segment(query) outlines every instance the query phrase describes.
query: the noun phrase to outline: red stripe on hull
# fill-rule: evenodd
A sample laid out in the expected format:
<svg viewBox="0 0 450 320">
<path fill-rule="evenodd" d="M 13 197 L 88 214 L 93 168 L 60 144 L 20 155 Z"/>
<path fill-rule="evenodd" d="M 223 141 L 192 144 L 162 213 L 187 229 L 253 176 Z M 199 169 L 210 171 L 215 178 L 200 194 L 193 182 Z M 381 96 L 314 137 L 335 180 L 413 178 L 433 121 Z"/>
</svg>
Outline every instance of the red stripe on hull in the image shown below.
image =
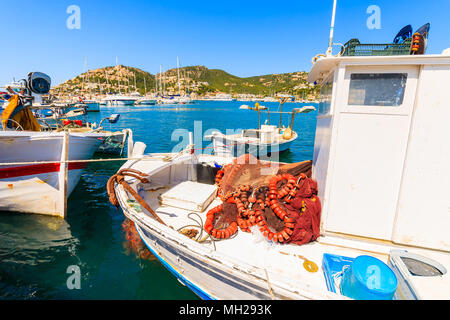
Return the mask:
<svg viewBox="0 0 450 320">
<path fill-rule="evenodd" d="M 49 163 L 47 164 L 41 164 L 22 166 L 14 167 L 0 168 L 0 179 L 12 178 L 26 176 L 35 175 L 54 172 L 59 172 L 60 168 L 60 163 Z M 87 163 L 69 163 L 68 169 L 71 170 L 83 169 L 87 167 Z"/>
</svg>

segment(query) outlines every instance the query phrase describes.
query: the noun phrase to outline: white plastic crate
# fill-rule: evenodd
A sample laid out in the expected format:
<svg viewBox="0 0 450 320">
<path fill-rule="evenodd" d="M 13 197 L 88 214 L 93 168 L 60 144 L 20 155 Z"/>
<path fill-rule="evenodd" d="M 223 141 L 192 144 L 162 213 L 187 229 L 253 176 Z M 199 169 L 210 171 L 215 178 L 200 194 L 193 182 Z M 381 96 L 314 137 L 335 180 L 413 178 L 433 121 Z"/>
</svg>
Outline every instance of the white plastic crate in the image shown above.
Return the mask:
<svg viewBox="0 0 450 320">
<path fill-rule="evenodd" d="M 170 206 L 196 212 L 203 212 L 215 198 L 217 193 L 217 186 L 213 185 L 199 183 L 191 181 L 186 181 L 178 184 L 160 196 L 161 204 L 166 206 Z"/>
</svg>

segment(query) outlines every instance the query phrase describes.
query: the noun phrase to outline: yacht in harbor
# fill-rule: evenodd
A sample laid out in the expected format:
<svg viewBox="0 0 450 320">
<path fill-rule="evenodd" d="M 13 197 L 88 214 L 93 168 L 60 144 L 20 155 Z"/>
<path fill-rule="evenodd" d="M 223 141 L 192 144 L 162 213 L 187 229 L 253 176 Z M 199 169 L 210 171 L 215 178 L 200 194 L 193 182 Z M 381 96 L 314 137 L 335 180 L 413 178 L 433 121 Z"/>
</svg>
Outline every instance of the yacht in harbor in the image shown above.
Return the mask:
<svg viewBox="0 0 450 320">
<path fill-rule="evenodd" d="M 157 99 L 154 97 L 148 96 L 144 96 L 135 101 L 134 105 L 138 106 L 143 105 L 156 105 L 157 103 Z"/>
<path fill-rule="evenodd" d="M 129 95 L 117 94 L 113 95 L 108 95 L 104 98 L 101 101 L 105 103 L 106 106 L 133 106 L 134 104 L 138 99 L 138 97 Z"/>
</svg>

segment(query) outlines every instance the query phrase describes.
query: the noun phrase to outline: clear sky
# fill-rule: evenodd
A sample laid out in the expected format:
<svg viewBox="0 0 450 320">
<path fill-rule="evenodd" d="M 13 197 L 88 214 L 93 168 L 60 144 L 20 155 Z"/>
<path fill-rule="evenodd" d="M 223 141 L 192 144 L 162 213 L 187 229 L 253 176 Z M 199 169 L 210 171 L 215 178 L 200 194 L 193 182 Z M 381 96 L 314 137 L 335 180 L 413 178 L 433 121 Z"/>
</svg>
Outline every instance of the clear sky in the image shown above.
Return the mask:
<svg viewBox="0 0 450 320">
<path fill-rule="evenodd" d="M 270 0 L 229 0 L 223 1 L 207 0 L 131 0 L 127 1 L 49 0 L 45 1 L 29 0 L 0 1 L 2 12 L 0 26 L 3 37 L 0 54 L 0 85 L 25 76 L 30 71 L 41 71 L 51 75 L 54 86 L 85 71 L 85 58 L 89 69 L 115 65 L 117 56 L 119 64 L 137 67 L 154 74 L 159 71 L 160 64 L 166 69 L 176 67 L 176 57 L 179 55 L 181 66 L 204 65 L 209 68 L 219 68 L 238 76 L 249 76 L 298 71 L 309 71 L 312 57 L 319 53 L 325 53 L 327 48 L 333 0 Z M 407 24 L 411 24 L 414 30 L 431 21 L 431 29 L 428 53 L 441 53 L 443 49 L 450 47 L 450 0 L 409 1 L 403 0 L 338 0 L 334 41 L 342 44 L 352 38 L 359 38 L 361 42 L 382 43 L 391 42 L 398 31 Z M 71 14 L 65 12 L 70 5 L 77 5 L 80 9 L 80 29 L 68 29 L 66 23 Z M 378 5 L 381 15 L 381 29 L 368 29 L 367 20 L 373 15 L 366 12 L 370 5 Z"/>
</svg>

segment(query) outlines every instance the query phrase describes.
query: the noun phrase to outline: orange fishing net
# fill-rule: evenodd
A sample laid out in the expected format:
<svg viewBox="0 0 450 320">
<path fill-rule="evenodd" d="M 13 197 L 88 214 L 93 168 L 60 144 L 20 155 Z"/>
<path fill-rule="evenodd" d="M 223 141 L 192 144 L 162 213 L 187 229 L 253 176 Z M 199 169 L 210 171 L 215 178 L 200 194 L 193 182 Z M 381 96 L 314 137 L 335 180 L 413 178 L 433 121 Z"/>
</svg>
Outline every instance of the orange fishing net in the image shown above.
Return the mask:
<svg viewBox="0 0 450 320">
<path fill-rule="evenodd" d="M 216 182 L 219 186 L 218 196 L 222 199 L 224 204 L 208 211 L 204 229 L 217 239 L 227 239 L 238 231 L 237 225 L 244 232 L 250 232 L 250 227 L 257 225 L 262 234 L 270 240 L 281 243 L 291 243 L 302 244 L 314 240 L 319 236 L 320 218 L 320 202 L 317 196 L 317 184 L 310 178 L 312 165 L 311 161 L 307 161 L 293 164 L 284 164 L 260 161 L 248 154 L 237 158 L 217 173 Z"/>
<path fill-rule="evenodd" d="M 149 250 L 145 245 L 139 236 L 135 226 L 134 222 L 127 218 L 126 218 L 122 224 L 122 227 L 125 233 L 125 238 L 126 240 L 123 245 L 127 252 L 127 254 L 133 253 L 138 258 L 146 260 L 155 260 L 157 259 Z"/>
</svg>

